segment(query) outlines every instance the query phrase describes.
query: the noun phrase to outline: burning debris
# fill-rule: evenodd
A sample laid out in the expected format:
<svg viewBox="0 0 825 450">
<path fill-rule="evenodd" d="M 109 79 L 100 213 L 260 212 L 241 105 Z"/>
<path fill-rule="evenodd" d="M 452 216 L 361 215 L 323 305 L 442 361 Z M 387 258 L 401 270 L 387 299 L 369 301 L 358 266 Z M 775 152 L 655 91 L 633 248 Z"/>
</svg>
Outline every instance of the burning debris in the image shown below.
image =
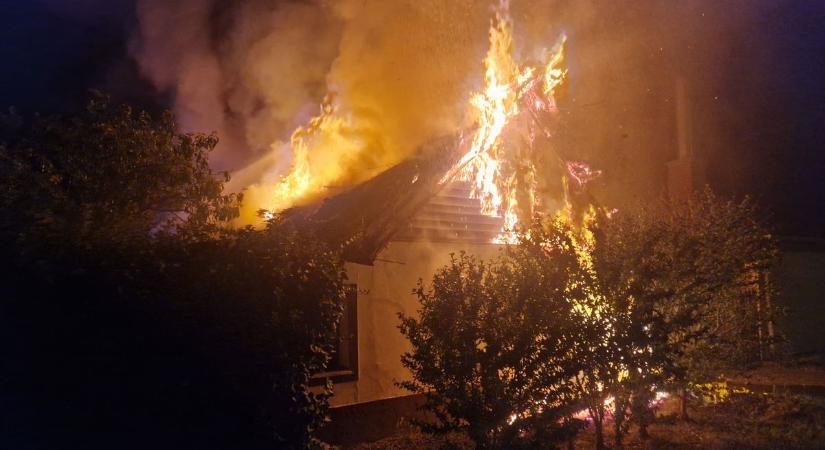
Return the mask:
<svg viewBox="0 0 825 450">
<path fill-rule="evenodd" d="M 567 161 L 566 166 L 570 177 L 576 182 L 579 187 L 582 187 L 602 174 L 600 170 L 594 170 L 588 165 L 584 163 L 576 161 Z"/>
</svg>

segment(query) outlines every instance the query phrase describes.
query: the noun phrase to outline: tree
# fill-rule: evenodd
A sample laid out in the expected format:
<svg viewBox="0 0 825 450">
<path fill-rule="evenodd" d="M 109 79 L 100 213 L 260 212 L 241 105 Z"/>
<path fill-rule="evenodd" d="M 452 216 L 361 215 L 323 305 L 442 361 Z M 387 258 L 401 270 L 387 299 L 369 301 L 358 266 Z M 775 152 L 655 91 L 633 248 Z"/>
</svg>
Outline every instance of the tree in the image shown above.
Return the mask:
<svg viewBox="0 0 825 450">
<path fill-rule="evenodd" d="M 421 281 L 415 292 L 421 304 L 418 318 L 401 315 L 401 331 L 411 342 L 413 350 L 403 355 L 402 362 L 412 372 L 413 380 L 400 383 L 403 387 L 426 396 L 426 408 L 438 419 L 425 425 L 425 429 L 435 432 L 464 430 L 480 449 L 497 448 L 544 448 L 571 440 L 582 424 L 572 416 L 582 406 L 572 381 L 581 370 L 589 340 L 599 333 L 582 318 L 592 313 L 592 298 L 585 289 L 587 272 L 582 271 L 568 230 L 562 227 L 546 229 L 536 225 L 531 231 L 530 237 L 509 248 L 497 259 L 487 263 L 462 253 L 434 275 L 430 290 Z"/>
<path fill-rule="evenodd" d="M 431 290 L 416 289 L 422 305 L 419 319 L 402 316 L 402 330 L 414 347 L 402 360 L 415 378 L 403 386 L 427 395 L 427 407 L 439 419 L 433 430 L 465 430 L 480 448 L 536 444 L 523 436 L 536 436 L 520 417 L 533 417 L 531 407 L 544 411 L 544 406 L 582 404 L 594 421 L 597 448 L 605 448 L 603 429 L 606 417 L 612 416 L 617 447 L 633 422 L 643 438 L 654 416 L 650 406 L 658 390 L 677 389 L 684 400 L 687 387 L 716 379 L 725 370 L 758 358 L 757 329 L 770 313 L 760 299 L 752 284 L 772 269 L 777 254 L 776 245 L 751 201 L 724 201 L 707 189 L 684 202 L 663 202 L 624 210 L 610 215 L 593 207 L 574 220 L 569 210 L 537 223 L 499 259 L 485 265 L 463 254 L 435 276 Z M 571 423 L 562 411 L 557 409 L 551 424 Z M 537 373 L 558 375 L 557 379 L 537 377 L 535 385 L 529 383 Z M 520 373 L 522 377 L 510 378 L 501 374 Z M 548 339 L 557 346 L 543 347 Z M 554 373 L 549 367 L 565 369 Z M 544 386 L 544 392 L 530 386 Z"/>
<path fill-rule="evenodd" d="M 338 338 L 336 329 L 342 310 L 346 276 L 339 253 L 328 248 L 306 230 L 299 230 L 275 216 L 263 230 L 241 229 L 220 238 L 183 246 L 173 242 L 160 248 L 161 262 L 169 268 L 160 278 L 162 285 L 151 294 L 164 296 L 184 316 L 170 325 L 187 327 L 175 332 L 193 354 L 211 358 L 213 369 L 221 375 L 218 386 L 204 386 L 204 393 L 218 389 L 232 389 L 240 405 L 222 405 L 253 423 L 251 431 L 254 435 L 244 437 L 246 445 L 295 449 L 318 448 L 323 445 L 313 435 L 326 420 L 332 386 L 328 384 L 315 391 L 309 389 L 311 377 L 325 369 Z"/>
<path fill-rule="evenodd" d="M 112 448 L 107 436 L 119 436 L 119 448 L 173 447 L 184 448 L 305 448 L 322 445 L 312 437 L 328 410 L 329 385 L 317 392 L 309 389 L 309 376 L 324 369 L 334 342 L 345 278 L 339 252 L 321 245 L 308 229 L 299 230 L 275 216 L 262 230 L 233 229 L 228 222 L 236 216 L 241 196 L 222 192 L 228 175 L 210 170 L 207 157 L 218 141 L 214 135 L 180 133 L 170 113 L 156 119 L 145 113 L 111 105 L 105 98 L 97 97 L 80 114 L 24 120 L 10 115 L 3 120 L 0 150 L 0 240 L 3 256 L 0 328 L 5 355 L 16 355 L 11 385 L 19 388 L 3 397 L 21 400 L 6 411 L 42 410 L 52 412 L 35 420 L 18 419 L 8 413 L 2 417 L 53 447 L 70 441 L 83 448 Z M 61 435 L 48 430 L 72 430 Z"/>
<path fill-rule="evenodd" d="M 594 228 L 595 240 L 592 253 L 599 295 L 609 310 L 618 358 L 622 363 L 624 375 L 613 382 L 614 410 L 617 444 L 621 444 L 624 423 L 630 414 L 644 436 L 652 416 L 647 406 L 657 390 L 672 385 L 682 390 L 690 384 L 719 374 L 706 371 L 711 367 L 721 368 L 727 363 L 724 354 L 753 339 L 747 327 L 728 327 L 724 333 L 717 318 L 722 310 L 727 316 L 753 317 L 754 306 L 741 300 L 752 299 L 743 288 L 753 272 L 769 271 L 776 256 L 776 247 L 770 235 L 759 221 L 752 203 L 747 199 L 739 203 L 719 200 L 709 189 L 682 203 L 665 202 L 651 207 L 631 208 L 609 217 L 601 216 Z"/>
<path fill-rule="evenodd" d="M 105 96 L 95 95 L 83 112 L 68 116 L 37 117 L 29 121 L 7 116 L 0 141 L 0 231 L 5 239 L 14 239 L 19 246 L 43 243 L 90 247 L 95 246 L 130 245 L 137 241 L 142 242 L 161 231 L 204 236 L 237 215 L 241 195 L 223 193 L 223 186 L 228 177 L 228 173 L 213 173 L 208 164 L 208 156 L 217 143 L 216 135 L 180 133 L 171 113 L 166 113 L 157 121 L 145 112 L 135 112 L 128 106 L 114 107 Z"/>
<path fill-rule="evenodd" d="M 681 392 L 691 386 L 718 380 L 719 376 L 732 370 L 737 370 L 762 359 L 764 347 L 774 347 L 768 336 L 761 343 L 759 333 L 765 322 L 773 320 L 775 306 L 768 301 L 773 295 L 773 287 L 767 281 L 778 260 L 778 246 L 763 214 L 750 198 L 739 201 L 724 200 L 707 189 L 684 202 L 671 206 L 670 224 L 697 244 L 700 249 L 694 265 L 696 272 L 704 274 L 704 286 L 696 282 L 683 294 L 687 301 L 697 303 L 696 319 L 698 331 L 689 339 L 677 340 L 680 344 L 674 359 L 678 372 L 674 384 Z M 686 411 L 683 401 L 683 416 Z"/>
</svg>

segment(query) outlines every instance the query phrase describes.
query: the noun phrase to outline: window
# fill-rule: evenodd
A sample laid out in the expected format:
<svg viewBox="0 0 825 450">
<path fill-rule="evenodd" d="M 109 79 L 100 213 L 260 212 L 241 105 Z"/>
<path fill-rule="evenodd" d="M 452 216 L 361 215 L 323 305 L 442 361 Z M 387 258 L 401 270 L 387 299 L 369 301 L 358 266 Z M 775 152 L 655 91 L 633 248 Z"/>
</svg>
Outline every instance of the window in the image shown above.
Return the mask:
<svg viewBox="0 0 825 450">
<path fill-rule="evenodd" d="M 313 384 L 323 384 L 328 377 L 334 382 L 355 381 L 358 377 L 358 338 L 357 315 L 357 286 L 352 284 L 347 286 L 342 315 L 338 328 L 338 340 L 337 345 L 331 356 L 327 371 L 313 375 Z"/>
</svg>

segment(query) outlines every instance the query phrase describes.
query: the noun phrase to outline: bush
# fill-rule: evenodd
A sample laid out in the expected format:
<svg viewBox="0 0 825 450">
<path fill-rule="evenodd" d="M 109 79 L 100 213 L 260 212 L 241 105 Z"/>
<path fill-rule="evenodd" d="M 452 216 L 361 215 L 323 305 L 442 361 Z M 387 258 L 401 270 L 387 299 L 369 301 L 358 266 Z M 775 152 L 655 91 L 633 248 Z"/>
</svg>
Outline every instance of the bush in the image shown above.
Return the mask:
<svg viewBox="0 0 825 450">
<path fill-rule="evenodd" d="M 96 97 L 85 111 L 71 116 L 4 120 L 0 159 L 0 240 L 3 256 L 0 338 L 11 367 L 2 386 L 7 402 L 2 421 L 15 433 L 3 433 L 4 447 L 41 446 L 45 448 L 304 448 L 321 445 L 311 435 L 324 420 L 329 392 L 309 390 L 309 375 L 324 368 L 334 341 L 344 280 L 339 254 L 321 245 L 308 232 L 293 229 L 275 218 L 262 230 L 232 230 L 226 222 L 237 214 L 240 197 L 221 193 L 227 176 L 210 171 L 207 156 L 217 142 L 215 136 L 180 133 L 169 113 L 158 120 L 125 107 L 115 107 Z"/>
<path fill-rule="evenodd" d="M 567 230 L 534 228 L 535 238 L 509 248 L 496 260 L 486 263 L 464 254 L 452 257 L 450 263 L 434 275 L 430 290 L 420 283 L 415 292 L 421 304 L 419 319 L 402 315 L 401 331 L 411 342 L 413 350 L 403 355 L 402 362 L 412 372 L 414 380 L 401 383 L 404 388 L 426 396 L 426 407 L 438 420 L 421 425 L 433 432 L 465 431 L 479 448 L 546 448 L 572 439 L 583 424 L 572 417 L 582 407 L 571 380 L 582 368 L 582 354 L 597 332 L 583 320 L 592 310 L 591 297 L 585 289 L 587 272 L 582 270 Z"/>
<path fill-rule="evenodd" d="M 639 425 L 643 437 L 653 416 L 648 406 L 657 390 L 672 389 L 683 390 L 688 384 L 713 381 L 722 371 L 759 357 L 756 327 L 760 325 L 756 315 L 763 300 L 759 297 L 770 287 L 758 282 L 771 269 L 776 257 L 776 244 L 761 222 L 753 204 L 747 199 L 741 202 L 724 201 L 707 189 L 684 202 L 664 202 L 622 210 L 608 218 L 605 214 L 596 214 L 592 222 L 586 223 L 584 232 L 593 233 L 592 245 L 586 250 L 593 263 L 592 291 L 597 292 L 609 323 L 609 351 L 595 360 L 599 369 L 593 377 L 614 399 L 613 418 L 618 446 L 630 420 Z M 597 427 L 601 422 L 594 416 Z"/>
<path fill-rule="evenodd" d="M 428 396 L 427 408 L 439 418 L 432 430 L 465 430 L 480 448 L 555 443 L 572 432 L 569 412 L 572 405 L 588 410 L 595 426 L 597 448 L 604 448 L 603 423 L 611 415 L 618 447 L 631 422 L 637 424 L 643 438 L 654 416 L 649 407 L 658 390 L 683 390 L 691 383 L 713 381 L 722 371 L 759 357 L 756 329 L 760 307 L 764 318 L 772 312 L 759 296 L 771 288 L 759 282 L 772 267 L 777 254 L 775 242 L 760 221 L 752 202 L 723 201 L 708 190 L 683 203 L 664 203 L 621 211 L 611 216 L 592 208 L 575 228 L 564 213 L 536 224 L 498 259 L 487 265 L 463 254 L 437 273 L 429 291 L 421 283 L 416 291 L 422 306 L 419 319 L 402 316 L 401 329 L 414 348 L 401 359 L 415 379 L 402 385 Z M 605 409 L 612 397 L 612 412 Z"/>
<path fill-rule="evenodd" d="M 217 143 L 217 136 L 180 132 L 170 112 L 157 119 L 144 112 L 136 112 L 127 106 L 112 106 L 104 96 L 95 96 L 84 111 L 68 116 L 35 117 L 31 120 L 10 116 L 3 118 L 0 133 L 0 229 L 6 239 L 16 240 L 18 248 L 58 245 L 58 248 L 41 249 L 54 256 L 57 249 L 65 244 L 75 247 L 111 247 L 117 245 L 139 247 L 156 232 L 167 231 L 204 236 L 238 214 L 240 195 L 224 195 L 222 191 L 229 174 L 212 172 L 208 164 L 208 155 Z"/>
<path fill-rule="evenodd" d="M 177 244 L 163 249 L 164 263 L 171 267 L 165 275 L 168 300 L 190 318 L 192 327 L 183 337 L 197 354 L 209 357 L 222 382 L 242 401 L 243 415 L 257 424 L 258 438 L 250 440 L 265 447 L 274 443 L 278 448 L 303 449 L 322 445 L 312 436 L 326 418 L 331 384 L 314 393 L 309 388 L 311 376 L 324 370 L 337 340 L 336 327 L 341 313 L 345 276 L 341 259 L 308 233 L 295 230 L 273 218 L 263 231 L 242 230 L 218 240 L 212 240 L 188 247 L 182 255 Z"/>
</svg>

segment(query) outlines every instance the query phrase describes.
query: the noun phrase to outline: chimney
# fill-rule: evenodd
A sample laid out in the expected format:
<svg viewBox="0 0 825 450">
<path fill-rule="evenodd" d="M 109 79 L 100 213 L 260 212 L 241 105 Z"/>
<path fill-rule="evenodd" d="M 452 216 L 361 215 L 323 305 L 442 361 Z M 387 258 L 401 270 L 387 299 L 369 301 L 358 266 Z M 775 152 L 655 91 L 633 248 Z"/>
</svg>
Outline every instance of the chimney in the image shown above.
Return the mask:
<svg viewBox="0 0 825 450">
<path fill-rule="evenodd" d="M 688 88 L 684 77 L 678 76 L 675 81 L 675 113 L 677 158 L 667 163 L 667 188 L 668 196 L 673 200 L 685 200 L 696 190 L 702 187 L 704 181 L 694 153 L 693 132 L 693 106 L 688 92 Z"/>
</svg>

